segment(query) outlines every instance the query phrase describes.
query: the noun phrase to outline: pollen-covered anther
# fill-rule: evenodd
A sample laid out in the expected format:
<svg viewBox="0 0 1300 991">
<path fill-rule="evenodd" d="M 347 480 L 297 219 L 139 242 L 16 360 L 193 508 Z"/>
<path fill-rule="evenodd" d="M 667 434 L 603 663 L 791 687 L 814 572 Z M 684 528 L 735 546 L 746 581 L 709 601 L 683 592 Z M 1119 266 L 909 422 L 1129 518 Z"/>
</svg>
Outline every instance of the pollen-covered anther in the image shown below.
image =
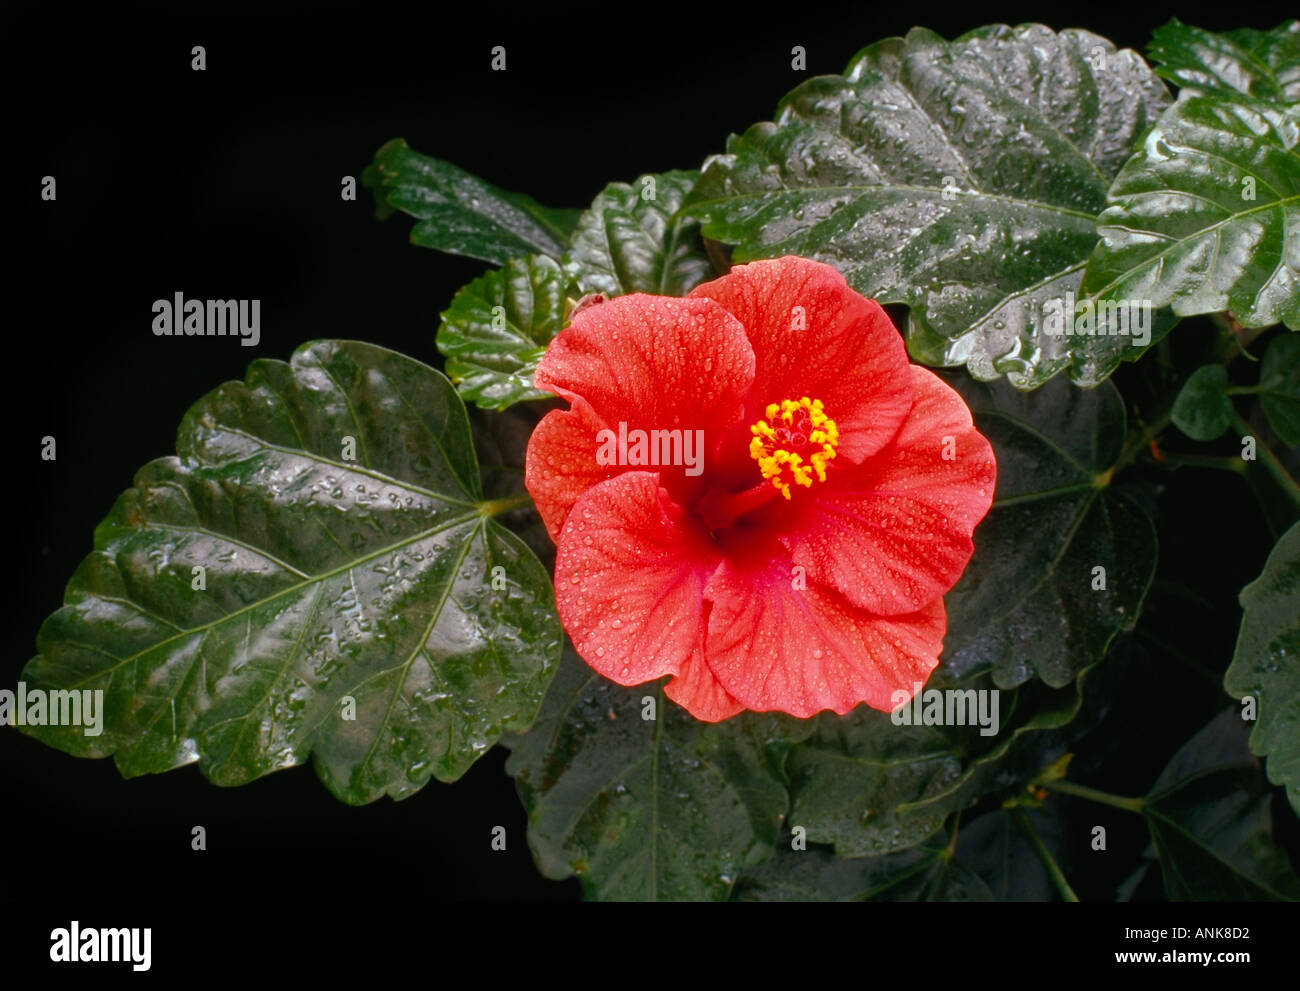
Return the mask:
<svg viewBox="0 0 1300 991">
<path fill-rule="evenodd" d="M 764 417 L 751 426 L 750 455 L 758 464 L 763 479 L 771 481 L 786 500 L 791 498 L 790 482 L 810 488 L 815 480 L 826 481 L 826 463 L 835 457 L 839 438 L 837 426 L 825 413 L 822 402 L 805 396 L 797 400 L 789 399 L 767 405 Z"/>
</svg>

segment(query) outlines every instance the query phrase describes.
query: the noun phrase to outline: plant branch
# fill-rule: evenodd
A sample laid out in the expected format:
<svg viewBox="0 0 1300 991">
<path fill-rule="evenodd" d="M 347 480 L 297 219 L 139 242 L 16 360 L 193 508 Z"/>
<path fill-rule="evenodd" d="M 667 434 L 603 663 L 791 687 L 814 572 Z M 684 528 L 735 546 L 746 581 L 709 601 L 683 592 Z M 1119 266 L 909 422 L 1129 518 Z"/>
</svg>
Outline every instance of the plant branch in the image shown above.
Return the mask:
<svg viewBox="0 0 1300 991">
<path fill-rule="evenodd" d="M 1115 464 L 1108 473 L 1108 477 L 1112 476 L 1133 462 L 1148 445 L 1166 429 L 1172 421 L 1172 402 L 1149 424 L 1144 426 L 1141 432 L 1136 435 L 1131 435 Z"/>
<path fill-rule="evenodd" d="M 1289 499 L 1296 507 L 1300 508 L 1300 485 L 1294 480 L 1281 462 L 1266 445 L 1261 441 L 1247 422 L 1238 414 L 1234 413 L 1234 422 L 1242 437 L 1250 436 L 1255 437 L 1257 459 L 1273 478 Z"/>
<path fill-rule="evenodd" d="M 1211 319 L 1220 329 L 1223 342 L 1215 356 L 1215 360 L 1226 366 L 1239 356 L 1245 356 L 1248 360 L 1258 362 L 1257 358 L 1247 350 L 1251 343 L 1269 328 L 1264 327 L 1248 329 L 1242 327 L 1229 312 L 1210 314 Z"/>
<path fill-rule="evenodd" d="M 494 500 L 489 500 L 478 504 L 479 513 L 486 517 L 494 517 L 518 508 L 532 505 L 533 500 L 529 494 L 521 493 L 516 495 Z"/>
<path fill-rule="evenodd" d="M 1080 900 L 1069 884 L 1059 866 L 1046 847 L 1022 806 L 1015 806 L 1010 810 L 1013 820 L 1033 849 L 1063 901 L 1070 902 L 1079 902 Z"/>
<path fill-rule="evenodd" d="M 1246 463 L 1238 456 L 1220 456 L 1172 453 L 1164 453 L 1162 466 L 1172 469 L 1183 467 L 1203 468 L 1227 471 L 1240 475 L 1244 475 L 1246 471 Z"/>
<path fill-rule="evenodd" d="M 1134 813 L 1142 813 L 1145 806 L 1145 799 L 1118 796 L 1064 780 L 1044 782 L 1043 787 L 1049 790 L 1071 795 Z"/>
</svg>

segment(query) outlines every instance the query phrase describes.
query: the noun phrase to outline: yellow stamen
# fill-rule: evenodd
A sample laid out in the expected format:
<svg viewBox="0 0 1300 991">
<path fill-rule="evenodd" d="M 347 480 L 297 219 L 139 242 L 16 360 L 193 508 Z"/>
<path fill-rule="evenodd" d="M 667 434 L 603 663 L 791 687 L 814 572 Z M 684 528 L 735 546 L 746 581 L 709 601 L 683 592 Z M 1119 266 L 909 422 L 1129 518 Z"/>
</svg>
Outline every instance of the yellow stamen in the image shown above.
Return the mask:
<svg viewBox="0 0 1300 991">
<path fill-rule="evenodd" d="M 798 400 L 789 399 L 770 404 L 765 408 L 766 419 L 761 419 L 751 426 L 750 456 L 757 461 L 763 479 L 770 480 L 786 500 L 791 499 L 790 482 L 810 488 L 814 479 L 824 482 L 826 478 L 826 463 L 835 457 L 838 440 L 838 430 L 835 422 L 826 416 L 822 402 L 805 396 Z"/>
</svg>

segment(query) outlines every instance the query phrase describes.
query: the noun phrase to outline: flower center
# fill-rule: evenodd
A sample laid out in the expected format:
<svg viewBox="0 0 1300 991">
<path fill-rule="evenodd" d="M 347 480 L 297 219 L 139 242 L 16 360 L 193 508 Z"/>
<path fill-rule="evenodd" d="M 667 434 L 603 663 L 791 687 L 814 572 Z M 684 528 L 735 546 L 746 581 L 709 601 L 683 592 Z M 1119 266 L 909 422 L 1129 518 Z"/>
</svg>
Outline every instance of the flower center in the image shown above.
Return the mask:
<svg viewBox="0 0 1300 991">
<path fill-rule="evenodd" d="M 821 401 L 804 397 L 798 400 L 788 399 L 766 406 L 765 417 L 751 426 L 750 456 L 757 461 L 764 480 L 770 480 L 786 500 L 791 498 L 790 483 L 811 487 L 814 479 L 824 482 L 826 478 L 826 462 L 835 457 L 838 440 L 838 430 L 835 422 L 826 416 Z"/>
</svg>

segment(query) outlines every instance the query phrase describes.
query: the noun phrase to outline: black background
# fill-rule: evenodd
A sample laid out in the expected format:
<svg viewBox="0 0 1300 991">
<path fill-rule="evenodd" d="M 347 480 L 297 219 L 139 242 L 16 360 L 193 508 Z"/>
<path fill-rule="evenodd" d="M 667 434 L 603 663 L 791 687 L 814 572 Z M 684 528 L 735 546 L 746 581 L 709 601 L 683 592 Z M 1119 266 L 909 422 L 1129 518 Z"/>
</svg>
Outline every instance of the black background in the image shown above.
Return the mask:
<svg viewBox="0 0 1300 991">
<path fill-rule="evenodd" d="M 921 23 L 948 36 L 993 21 L 1087 27 L 1138 51 L 1174 10 L 1151 4 L 1067 8 L 1045 4 L 946 9 L 924 5 L 663 5 L 636 2 L 567 12 L 491 5 L 429 5 L 418 17 L 380 4 L 272 14 L 229 8 L 176 12 L 90 13 L 44 6 L 8 12 L 2 30 L 6 201 L 18 223 L 5 226 L 4 513 L 6 642 L 0 685 L 12 688 L 102 517 L 141 464 L 174 451 L 175 429 L 189 404 L 260 356 L 286 359 L 299 344 L 317 337 L 353 337 L 380 343 L 434 364 L 437 314 L 486 264 L 410 246 L 407 218 L 376 222 L 369 192 L 341 201 L 340 178 L 359 175 L 379 145 L 393 137 L 552 206 L 584 206 L 605 183 L 672 168 L 694 168 L 732 132 L 771 115 L 780 96 L 808 75 L 839 71 L 860 46 Z M 453 787 L 432 783 L 409 801 L 348 808 L 333 799 L 305 766 L 233 790 L 214 787 L 194 767 L 126 782 L 109 761 L 76 760 L 7 729 L 1 733 L 4 896 L 71 891 L 89 869 L 103 898 L 160 900 L 158 906 L 235 903 L 257 917 L 289 891 L 299 911 L 311 911 L 315 899 L 348 899 L 375 916 L 404 914 L 402 899 L 574 899 L 578 884 L 542 880 L 525 849 L 525 819 L 498 748 Z M 1258 572 L 1270 542 L 1261 524 L 1247 519 L 1234 534 L 1191 547 L 1165 543 L 1163 568 L 1195 568 L 1220 574 L 1218 623 L 1195 636 L 1217 666 L 1235 638 L 1234 594 Z M 262 299 L 262 343 L 246 349 L 233 338 L 157 338 L 150 332 L 151 302 L 180 291 L 191 297 Z M 1273 26 L 1288 13 L 1280 5 L 1235 4 L 1177 11 L 1182 20 L 1217 29 Z M 1131 794 L 1143 791 L 1168 755 L 1135 755 Z M 1181 522 L 1188 526 L 1208 499 L 1243 499 L 1212 478 Z M 1172 713 L 1174 748 L 1209 715 Z M 1112 898 L 1114 879 L 1083 879 L 1080 893 Z M 490 72 L 490 49 L 507 46 L 508 71 Z M 793 44 L 807 47 L 808 73 L 789 68 Z M 57 437 L 58 461 L 39 460 L 42 436 Z M 508 827 L 508 851 L 488 848 L 494 825 Z M 207 853 L 189 849 L 193 825 L 207 828 Z M 43 175 L 57 177 L 57 202 L 39 199 Z M 192 72 L 190 49 L 206 46 L 207 70 Z"/>
</svg>

